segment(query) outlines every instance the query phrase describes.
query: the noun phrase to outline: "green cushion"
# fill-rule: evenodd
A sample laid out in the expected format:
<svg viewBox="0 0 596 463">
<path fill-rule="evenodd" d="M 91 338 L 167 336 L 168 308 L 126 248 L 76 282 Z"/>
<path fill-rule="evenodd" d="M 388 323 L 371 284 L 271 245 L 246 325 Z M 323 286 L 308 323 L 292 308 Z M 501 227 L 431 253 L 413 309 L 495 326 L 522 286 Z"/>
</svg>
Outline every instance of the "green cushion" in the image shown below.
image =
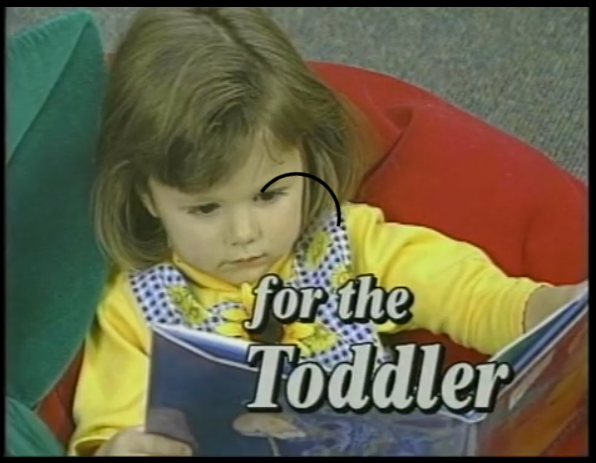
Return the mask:
<svg viewBox="0 0 596 463">
<path fill-rule="evenodd" d="M 5 402 L 7 407 L 6 414 L 6 437 L 5 456 L 66 456 L 66 452 L 48 428 L 29 408 L 12 398 L 8 398 Z"/>
<path fill-rule="evenodd" d="M 106 264 L 94 238 L 90 206 L 90 194 L 101 107 L 107 73 L 98 26 L 90 13 L 82 11 L 54 18 L 10 37 L 7 46 L 8 145 L 7 162 L 7 246 L 8 252 L 7 325 L 7 394 L 29 407 L 35 406 L 58 381 L 80 347 L 94 314 L 106 273 Z"/>
</svg>

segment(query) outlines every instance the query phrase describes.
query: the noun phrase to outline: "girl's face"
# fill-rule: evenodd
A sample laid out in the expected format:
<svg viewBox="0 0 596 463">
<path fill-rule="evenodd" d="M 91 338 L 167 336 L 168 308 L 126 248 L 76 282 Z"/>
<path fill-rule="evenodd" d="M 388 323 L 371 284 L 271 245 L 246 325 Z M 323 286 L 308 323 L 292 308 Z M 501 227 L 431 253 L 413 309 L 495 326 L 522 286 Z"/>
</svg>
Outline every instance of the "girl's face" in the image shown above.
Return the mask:
<svg viewBox="0 0 596 463">
<path fill-rule="evenodd" d="M 145 203 L 151 214 L 160 219 L 167 233 L 171 248 L 187 263 L 199 270 L 233 284 L 255 283 L 268 272 L 273 264 L 290 253 L 300 234 L 304 191 L 304 176 L 287 177 L 275 182 L 262 194 L 263 187 L 279 175 L 294 172 L 303 172 L 303 163 L 298 149 L 269 156 L 266 144 L 256 143 L 249 155 L 248 161 L 234 173 L 230 180 L 199 195 L 189 195 L 154 181 L 149 181 L 150 197 L 145 198 Z"/>
</svg>

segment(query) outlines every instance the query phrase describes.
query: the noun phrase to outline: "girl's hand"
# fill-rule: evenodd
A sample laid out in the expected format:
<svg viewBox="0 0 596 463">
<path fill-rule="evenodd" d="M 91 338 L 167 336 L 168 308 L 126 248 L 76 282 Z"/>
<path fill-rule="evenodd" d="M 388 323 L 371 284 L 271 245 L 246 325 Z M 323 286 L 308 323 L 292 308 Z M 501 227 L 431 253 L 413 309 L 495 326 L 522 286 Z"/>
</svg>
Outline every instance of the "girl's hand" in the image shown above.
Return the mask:
<svg viewBox="0 0 596 463">
<path fill-rule="evenodd" d="M 186 444 L 179 442 L 160 436 L 145 433 L 141 428 L 130 428 L 122 431 L 117 434 L 111 439 L 103 444 L 94 455 L 97 456 L 192 456 L 192 449 Z"/>
<path fill-rule="evenodd" d="M 578 284 L 548 287 L 542 287 L 537 290 L 530 296 L 525 313 L 525 331 L 529 331 L 553 313 L 576 297 L 588 287 L 588 280 Z"/>
</svg>

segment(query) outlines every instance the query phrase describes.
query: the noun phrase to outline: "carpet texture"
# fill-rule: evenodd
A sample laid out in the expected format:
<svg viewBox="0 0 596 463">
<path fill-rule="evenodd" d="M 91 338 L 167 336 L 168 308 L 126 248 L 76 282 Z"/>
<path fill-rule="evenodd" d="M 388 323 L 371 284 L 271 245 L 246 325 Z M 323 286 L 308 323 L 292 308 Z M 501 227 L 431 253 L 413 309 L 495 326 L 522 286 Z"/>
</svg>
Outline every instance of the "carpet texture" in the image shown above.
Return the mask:
<svg viewBox="0 0 596 463">
<path fill-rule="evenodd" d="M 539 148 L 565 169 L 587 182 L 588 147 L 588 7 L 266 7 L 289 33 L 306 58 L 340 62 L 369 68 L 399 77 L 423 87 L 451 101 L 502 129 Z M 111 49 L 137 7 L 85 7 L 96 13 L 103 28 L 106 49 Z M 7 7 L 7 33 L 11 33 L 25 26 L 78 7 Z"/>
</svg>

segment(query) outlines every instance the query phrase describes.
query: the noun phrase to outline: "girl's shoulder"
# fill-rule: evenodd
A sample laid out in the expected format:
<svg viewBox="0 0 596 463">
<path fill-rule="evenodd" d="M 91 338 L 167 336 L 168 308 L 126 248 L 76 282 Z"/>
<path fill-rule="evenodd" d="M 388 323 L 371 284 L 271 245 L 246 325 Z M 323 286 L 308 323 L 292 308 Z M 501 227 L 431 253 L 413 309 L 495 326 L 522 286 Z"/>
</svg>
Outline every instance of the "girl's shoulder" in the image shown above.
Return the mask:
<svg viewBox="0 0 596 463">
<path fill-rule="evenodd" d="M 132 283 L 132 277 L 136 272 L 128 270 L 113 269 L 110 273 L 103 290 L 101 298 L 98 305 L 97 316 L 100 325 L 105 329 L 109 326 L 119 332 L 128 332 L 130 336 L 136 336 L 144 345 L 147 335 L 147 330 L 146 323 L 136 296 L 133 290 Z"/>
<path fill-rule="evenodd" d="M 341 207 L 342 219 L 345 223 L 348 232 L 352 232 L 378 225 L 386 222 L 384 212 L 378 207 L 363 203 L 348 202 Z"/>
</svg>

